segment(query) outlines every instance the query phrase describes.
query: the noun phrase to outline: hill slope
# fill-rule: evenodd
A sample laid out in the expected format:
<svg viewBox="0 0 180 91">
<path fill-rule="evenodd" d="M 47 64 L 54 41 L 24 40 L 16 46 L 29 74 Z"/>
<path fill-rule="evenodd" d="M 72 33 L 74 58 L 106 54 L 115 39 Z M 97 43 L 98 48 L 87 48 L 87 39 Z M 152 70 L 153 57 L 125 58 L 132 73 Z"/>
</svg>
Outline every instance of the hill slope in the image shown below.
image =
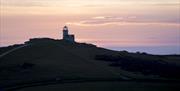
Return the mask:
<svg viewBox="0 0 180 91">
<path fill-rule="evenodd" d="M 101 62 L 98 62 L 94 60 L 91 56 L 95 55 L 92 53 L 93 55 L 89 55 L 87 54 L 91 54 L 91 51 L 96 52 L 108 51 L 103 49 L 99 49 L 92 45 L 82 44 L 77 44 L 79 43 L 72 44 L 65 41 L 60 40 L 44 39 L 34 39 L 25 44 L 23 44 L 27 46 L 22 47 L 17 50 L 11 52 L 1 57 L 0 66 L 1 70 L 1 76 L 0 78 L 1 82 L 9 80 L 9 81 L 14 80 L 18 80 L 14 82 L 23 81 L 29 81 L 43 79 L 48 79 L 52 78 L 59 77 L 62 79 L 71 78 L 112 78 L 118 78 L 119 76 L 120 75 L 108 68 L 108 66 Z"/>
<path fill-rule="evenodd" d="M 0 60 L 0 82 L 1 86 L 7 86 L 19 84 L 36 82 L 41 81 L 46 81 L 54 79 L 56 80 L 71 79 L 127 79 L 125 80 L 134 79 L 166 79 L 158 74 L 152 74 L 152 68 L 143 68 L 142 64 L 143 65 L 150 65 L 150 67 L 155 64 L 158 66 L 162 64 L 170 63 L 178 65 L 177 67 L 175 67 L 178 71 L 173 72 L 176 74 L 179 70 L 179 63 L 180 55 L 163 56 L 159 56 L 137 53 L 130 53 L 123 51 L 122 52 L 114 51 L 97 47 L 91 44 L 77 43 L 70 43 L 66 41 L 60 40 L 56 40 L 45 38 L 41 39 L 32 39 L 29 41 L 25 42 L 25 44 L 8 47 L 0 48 L 1 52 Z M 145 76 L 144 72 L 149 72 L 149 74 Z M 138 71 L 133 69 L 140 67 Z M 177 79 L 176 77 L 172 79 Z"/>
</svg>

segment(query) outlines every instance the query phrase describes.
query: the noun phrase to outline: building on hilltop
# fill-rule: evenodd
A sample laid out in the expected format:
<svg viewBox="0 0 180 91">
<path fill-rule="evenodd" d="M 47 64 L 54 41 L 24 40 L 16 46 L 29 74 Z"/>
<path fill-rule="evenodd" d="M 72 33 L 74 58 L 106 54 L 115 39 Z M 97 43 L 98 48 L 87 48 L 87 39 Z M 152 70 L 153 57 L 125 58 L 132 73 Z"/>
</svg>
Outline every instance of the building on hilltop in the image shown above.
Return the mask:
<svg viewBox="0 0 180 91">
<path fill-rule="evenodd" d="M 65 40 L 71 42 L 75 42 L 75 38 L 74 35 L 69 35 L 68 32 L 68 28 L 69 27 L 65 26 L 63 28 L 63 40 Z"/>
</svg>

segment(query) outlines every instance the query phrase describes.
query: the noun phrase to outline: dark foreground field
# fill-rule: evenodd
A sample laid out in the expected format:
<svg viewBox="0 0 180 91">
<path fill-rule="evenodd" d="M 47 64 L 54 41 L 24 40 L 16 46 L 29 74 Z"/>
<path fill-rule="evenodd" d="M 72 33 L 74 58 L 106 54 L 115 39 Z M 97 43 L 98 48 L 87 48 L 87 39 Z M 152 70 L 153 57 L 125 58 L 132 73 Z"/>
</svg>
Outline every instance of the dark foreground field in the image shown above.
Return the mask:
<svg viewBox="0 0 180 91">
<path fill-rule="evenodd" d="M 61 40 L 57 40 L 46 38 L 40 39 L 32 39 L 28 41 L 23 44 L 0 48 L 0 91 L 6 90 L 13 91 L 15 90 L 20 91 L 176 91 L 180 91 L 180 55 L 149 55 L 151 54 L 136 52 L 138 53 L 130 53 L 126 51 L 114 51 L 102 48 L 96 46 L 91 44 L 79 43 L 70 43 L 66 41 Z"/>
<path fill-rule="evenodd" d="M 180 89 L 180 84 L 164 83 L 159 83 L 143 82 L 127 82 L 121 81 L 123 82 L 92 82 L 76 83 L 68 83 L 62 84 L 50 85 L 44 86 L 30 87 L 18 90 L 16 91 L 179 91 Z"/>
</svg>

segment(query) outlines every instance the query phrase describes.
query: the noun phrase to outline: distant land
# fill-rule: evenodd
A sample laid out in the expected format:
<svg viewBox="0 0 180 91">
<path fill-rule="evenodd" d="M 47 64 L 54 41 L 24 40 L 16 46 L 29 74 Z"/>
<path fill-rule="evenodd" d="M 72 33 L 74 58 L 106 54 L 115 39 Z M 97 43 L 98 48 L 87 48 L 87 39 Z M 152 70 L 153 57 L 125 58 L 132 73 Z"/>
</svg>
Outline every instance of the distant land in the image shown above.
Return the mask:
<svg viewBox="0 0 180 91">
<path fill-rule="evenodd" d="M 84 43 L 71 42 L 63 40 L 58 40 L 47 38 L 33 38 L 23 44 L 14 45 L 0 48 L 0 90 L 15 91 L 13 90 L 22 91 L 36 91 L 34 90 L 42 91 L 46 91 L 50 90 L 55 91 L 91 91 L 87 89 L 90 86 L 94 86 L 92 91 L 99 91 L 100 89 L 104 91 L 109 91 L 115 89 L 112 91 L 119 91 L 120 89 L 124 91 L 172 91 L 173 88 L 177 88 L 173 91 L 180 91 L 180 55 L 156 55 L 148 54 L 144 52 L 140 52 L 132 53 L 125 51 L 115 51 L 99 47 L 96 46 L 96 45 Z M 64 85 L 71 84 L 69 87 Z"/>
<path fill-rule="evenodd" d="M 131 52 L 139 52 L 137 51 L 141 52 L 145 52 L 149 54 L 160 55 L 171 55 L 176 54 L 180 55 L 180 47 L 178 46 L 125 46 L 127 47 L 123 46 L 106 46 L 108 47 L 104 47 L 112 50 L 115 50 L 120 51 L 125 50 Z"/>
</svg>

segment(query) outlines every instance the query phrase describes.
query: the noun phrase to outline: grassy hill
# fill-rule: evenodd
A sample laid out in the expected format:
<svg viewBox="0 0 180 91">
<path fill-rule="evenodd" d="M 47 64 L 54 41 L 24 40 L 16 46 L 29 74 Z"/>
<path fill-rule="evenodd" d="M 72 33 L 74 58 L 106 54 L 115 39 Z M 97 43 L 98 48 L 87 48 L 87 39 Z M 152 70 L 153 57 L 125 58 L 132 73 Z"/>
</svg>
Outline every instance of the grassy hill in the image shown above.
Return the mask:
<svg viewBox="0 0 180 91">
<path fill-rule="evenodd" d="M 16 85 L 22 85 L 22 84 L 38 82 L 56 80 L 70 80 L 93 79 L 106 79 L 139 80 L 145 80 L 149 79 L 154 80 L 154 79 L 169 80 L 173 80 L 177 81 L 180 76 L 179 74 L 180 70 L 180 55 L 167 55 L 163 56 L 146 54 L 147 53 L 129 53 L 125 51 L 114 51 L 102 48 L 96 46 L 91 44 L 79 43 L 72 43 L 65 41 L 61 40 L 57 40 L 46 38 L 39 39 L 31 39 L 24 44 L 5 47 L 0 48 L 0 84 L 2 87 L 10 87 Z"/>
</svg>

